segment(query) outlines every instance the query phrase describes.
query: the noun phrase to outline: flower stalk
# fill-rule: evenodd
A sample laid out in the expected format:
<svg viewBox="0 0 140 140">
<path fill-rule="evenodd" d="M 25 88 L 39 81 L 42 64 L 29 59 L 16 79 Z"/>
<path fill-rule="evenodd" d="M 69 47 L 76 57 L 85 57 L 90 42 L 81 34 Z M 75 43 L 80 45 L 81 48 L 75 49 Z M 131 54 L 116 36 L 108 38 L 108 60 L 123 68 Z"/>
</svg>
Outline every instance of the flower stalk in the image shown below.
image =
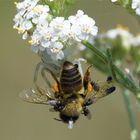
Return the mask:
<svg viewBox="0 0 140 140">
<path fill-rule="evenodd" d="M 131 134 L 131 140 L 138 140 L 138 131 L 136 125 L 136 123 L 133 111 L 130 101 L 129 96 L 129 91 L 125 89 L 124 90 L 124 91 L 122 95 L 123 95 L 124 102 L 126 110 L 128 114 L 128 118 L 131 130 L 130 136 Z"/>
<path fill-rule="evenodd" d="M 139 102 L 140 102 L 139 93 L 140 95 L 140 89 L 135 83 L 133 79 L 128 75 L 124 74 L 124 72 L 114 64 L 112 60 L 112 56 L 110 51 L 111 50 L 107 49 L 106 53 L 105 53 L 101 51 L 97 48 L 93 46 L 93 45 L 86 41 L 82 41 L 83 46 L 84 45 L 91 50 L 95 54 L 97 58 L 101 59 L 101 61 L 103 61 L 105 67 L 108 67 L 113 78 L 117 83 L 119 83 L 123 90 L 124 91 L 123 96 L 124 101 L 126 110 L 128 114 L 128 118 L 131 130 L 130 137 L 131 135 L 131 140 L 138 140 L 138 133 L 136 125 L 136 123 L 134 115 L 131 104 L 129 98 L 129 91 L 131 91 L 136 97 Z M 97 64 L 97 68 L 99 68 L 100 70 L 100 68 Z M 100 63 L 99 65 L 101 65 Z M 106 69 L 108 68 L 104 68 Z"/>
<path fill-rule="evenodd" d="M 119 29 L 111 31 L 107 33 L 107 37 L 106 41 L 101 38 L 101 42 L 110 44 L 105 51 L 100 48 L 100 40 L 94 40 L 96 44 L 93 45 L 88 42 L 93 41 L 94 37 L 97 36 L 98 28 L 95 24 L 94 19 L 85 14 L 82 10 L 78 10 L 75 15 L 67 16 L 70 6 L 73 4 L 74 0 L 25 0 L 22 2 L 16 3 L 17 13 L 14 18 L 15 23 L 13 27 L 17 30 L 19 34 L 22 34 L 22 39 L 29 39 L 29 43 L 32 49 L 32 51 L 39 55 L 42 61 L 37 66 L 35 76 L 39 70 L 39 66 L 43 66 L 51 70 L 55 75 L 59 74 L 62 65 L 65 60 L 67 60 L 68 54 L 70 54 L 68 48 L 74 46 L 78 46 L 80 43 L 87 47 L 95 56 L 95 61 L 91 61 L 96 68 L 107 74 L 111 74 L 113 78 L 122 88 L 124 92 L 123 96 L 125 105 L 127 111 L 131 129 L 131 140 L 138 140 L 138 132 L 136 126 L 135 120 L 129 99 L 128 92 L 132 92 L 140 103 L 140 83 L 138 86 L 129 73 L 125 73 L 124 71 L 120 69 L 116 62 L 120 63 L 123 58 L 124 54 L 127 56 L 130 49 L 132 59 L 131 62 L 134 62 L 136 66 L 135 71 L 137 75 L 140 73 L 140 65 L 139 60 L 140 58 L 139 51 L 140 41 L 139 43 L 140 36 L 134 37 L 125 30 Z M 137 0 L 110 0 L 124 7 L 139 18 L 140 12 L 140 6 Z M 113 52 L 118 52 L 115 47 L 117 45 L 117 50 L 121 49 L 117 55 L 117 53 L 112 53 L 111 46 L 115 48 Z M 49 84 L 48 79 L 44 76 L 45 81 Z M 37 81 L 36 76 L 33 81 Z M 135 46 L 135 48 L 131 48 L 130 46 Z M 109 39 L 111 41 L 108 43 Z M 120 43 L 122 40 L 122 44 Z"/>
<path fill-rule="evenodd" d="M 136 83 L 126 74 L 118 67 L 113 63 L 111 54 L 108 48 L 106 53 L 105 53 L 101 51 L 97 48 L 93 46 L 93 45 L 86 41 L 82 41 L 83 46 L 84 45 L 92 51 L 97 57 L 99 59 L 104 62 L 104 66 L 106 70 L 108 66 L 110 71 L 110 72 L 114 80 L 118 83 L 123 87 L 131 91 L 135 96 L 140 103 L 139 93 L 140 95 L 140 87 L 136 85 Z"/>
</svg>

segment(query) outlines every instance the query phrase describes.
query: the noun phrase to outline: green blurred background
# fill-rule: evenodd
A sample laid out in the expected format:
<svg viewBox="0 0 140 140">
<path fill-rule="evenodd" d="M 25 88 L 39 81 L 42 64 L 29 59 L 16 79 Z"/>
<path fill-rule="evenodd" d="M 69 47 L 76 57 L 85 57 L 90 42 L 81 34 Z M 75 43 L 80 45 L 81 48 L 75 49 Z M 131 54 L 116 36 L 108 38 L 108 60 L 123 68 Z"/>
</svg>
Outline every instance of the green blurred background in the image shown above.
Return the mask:
<svg viewBox="0 0 140 140">
<path fill-rule="evenodd" d="M 30 104 L 22 101 L 18 96 L 19 92 L 26 88 L 33 86 L 33 74 L 35 66 L 39 60 L 38 56 L 30 51 L 30 48 L 27 43 L 22 40 L 21 38 L 13 28 L 13 18 L 16 13 L 16 9 L 13 0 L 0 0 L 0 140 L 46 140 L 50 139 L 65 140 L 75 139 L 88 140 L 130 140 L 130 131 L 127 114 L 121 93 L 118 89 L 115 93 L 107 97 L 90 107 L 92 114 L 92 120 L 88 121 L 85 117 L 81 116 L 79 120 L 76 124 L 72 130 L 68 130 L 66 125 L 60 122 L 54 121 L 53 118 L 59 115 L 56 113 L 49 112 L 49 107 L 47 106 Z M 117 24 L 122 24 L 129 27 L 132 32 L 136 33 L 140 31 L 140 27 L 134 17 L 128 14 L 126 10 L 118 6 L 113 5 L 109 0 L 78 0 L 73 8 L 73 14 L 78 9 L 83 9 L 88 15 L 92 17 L 96 20 L 96 24 L 99 28 L 99 32 L 105 31 L 111 28 L 115 28 Z M 136 106 L 136 100 L 132 95 L 131 100 L 136 118 L 138 130 L 140 131 L 140 110 Z M 105 79 L 105 76 L 100 73 L 94 69 L 96 71 L 93 73 L 95 79 Z"/>
</svg>

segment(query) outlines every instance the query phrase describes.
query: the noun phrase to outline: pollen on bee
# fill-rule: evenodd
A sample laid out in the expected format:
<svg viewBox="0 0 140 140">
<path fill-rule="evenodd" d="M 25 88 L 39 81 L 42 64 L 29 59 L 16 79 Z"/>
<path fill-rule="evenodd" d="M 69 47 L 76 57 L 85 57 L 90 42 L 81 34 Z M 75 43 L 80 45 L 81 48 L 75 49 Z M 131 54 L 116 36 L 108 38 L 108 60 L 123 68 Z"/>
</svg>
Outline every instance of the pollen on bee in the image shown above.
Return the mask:
<svg viewBox="0 0 140 140">
<path fill-rule="evenodd" d="M 54 85 L 54 92 L 57 93 L 59 92 L 58 85 L 56 82 Z"/>
<path fill-rule="evenodd" d="M 87 86 L 89 86 L 87 88 L 89 94 L 92 90 L 92 86 L 90 82 L 89 81 Z"/>
</svg>

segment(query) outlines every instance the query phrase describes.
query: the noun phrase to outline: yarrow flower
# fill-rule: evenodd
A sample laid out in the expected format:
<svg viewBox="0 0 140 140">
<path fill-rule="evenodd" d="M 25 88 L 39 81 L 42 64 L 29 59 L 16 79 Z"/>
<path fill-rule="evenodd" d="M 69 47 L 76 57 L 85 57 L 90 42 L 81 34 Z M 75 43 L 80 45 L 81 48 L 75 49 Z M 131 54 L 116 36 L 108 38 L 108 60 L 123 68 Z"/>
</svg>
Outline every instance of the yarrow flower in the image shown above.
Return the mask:
<svg viewBox="0 0 140 140">
<path fill-rule="evenodd" d="M 140 0 L 132 0 L 132 9 L 135 9 L 137 15 L 140 15 Z"/>
<path fill-rule="evenodd" d="M 109 39 L 114 40 L 118 37 L 120 37 L 122 42 L 121 42 L 124 48 L 125 47 L 129 48 L 132 47 L 139 47 L 140 45 L 140 34 L 139 34 L 135 36 L 134 35 L 130 33 L 128 29 L 119 25 L 117 28 L 109 30 L 105 33 L 104 34 L 100 34 L 99 36 L 104 37 Z"/>
<path fill-rule="evenodd" d="M 46 5 L 37 5 L 37 4 L 39 0 L 25 0 L 25 1 L 17 3 L 16 2 L 17 12 L 19 12 L 15 15 L 14 19 L 15 25 L 13 27 L 18 30 L 19 35 L 20 34 L 23 34 L 23 39 L 27 39 L 29 33 L 32 28 L 37 24 L 42 24 L 47 22 L 47 20 L 46 20 L 48 15 L 49 9 L 50 8 Z"/>
<path fill-rule="evenodd" d="M 139 34 L 133 38 L 131 42 L 131 45 L 135 47 L 140 47 L 140 34 Z"/>
<path fill-rule="evenodd" d="M 76 15 L 69 16 L 67 20 L 63 17 L 53 17 L 49 12 L 49 6 L 47 5 L 42 5 L 38 4 L 39 0 L 24 0 L 23 2 L 17 3 L 16 2 L 17 12 L 18 12 L 14 18 L 14 22 L 15 22 L 14 28 L 18 30 L 18 33 L 23 34 L 22 38 L 26 40 L 29 35 L 30 39 L 29 42 L 31 45 L 32 50 L 37 53 L 41 51 L 46 51 L 50 53 L 53 59 L 63 59 L 65 56 L 63 51 L 64 49 L 73 45 L 77 44 L 83 40 L 90 40 L 94 38 L 97 34 L 98 30 L 97 26 L 95 26 L 95 22 L 92 18 L 87 15 L 86 16 L 82 10 L 78 10 L 76 14 Z"/>
<path fill-rule="evenodd" d="M 71 27 L 72 32 L 74 33 L 76 38 L 74 38 L 78 41 L 85 40 L 89 40 L 91 36 L 92 37 L 93 37 L 97 35 L 98 29 L 96 25 L 95 27 L 95 21 L 91 18 L 87 16 L 89 15 L 84 15 L 84 12 L 80 10 L 78 10 L 76 15 L 74 16 L 70 16 L 68 19 L 70 22 L 72 26 Z"/>
<path fill-rule="evenodd" d="M 112 29 L 106 32 L 105 36 L 110 39 L 117 39 L 115 38 L 120 37 L 122 41 L 122 45 L 125 47 L 129 48 L 131 44 L 133 37 L 133 36 L 128 30 L 128 29 L 123 27 L 119 25 L 116 29 Z"/>
<path fill-rule="evenodd" d="M 113 2 L 117 2 L 119 0 L 110 0 Z"/>
</svg>

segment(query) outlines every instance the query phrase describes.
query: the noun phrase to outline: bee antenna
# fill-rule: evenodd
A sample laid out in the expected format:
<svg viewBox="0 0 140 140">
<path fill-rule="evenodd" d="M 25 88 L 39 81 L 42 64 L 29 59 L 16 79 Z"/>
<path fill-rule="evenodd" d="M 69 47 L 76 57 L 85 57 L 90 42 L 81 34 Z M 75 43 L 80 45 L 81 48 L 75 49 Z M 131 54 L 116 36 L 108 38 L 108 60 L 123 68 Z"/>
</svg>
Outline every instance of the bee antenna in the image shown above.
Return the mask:
<svg viewBox="0 0 140 140">
<path fill-rule="evenodd" d="M 63 121 L 61 119 L 55 118 L 53 119 L 57 121 Z"/>
<path fill-rule="evenodd" d="M 69 120 L 68 123 L 68 128 L 71 129 L 72 129 L 74 124 L 73 120 Z"/>
</svg>

